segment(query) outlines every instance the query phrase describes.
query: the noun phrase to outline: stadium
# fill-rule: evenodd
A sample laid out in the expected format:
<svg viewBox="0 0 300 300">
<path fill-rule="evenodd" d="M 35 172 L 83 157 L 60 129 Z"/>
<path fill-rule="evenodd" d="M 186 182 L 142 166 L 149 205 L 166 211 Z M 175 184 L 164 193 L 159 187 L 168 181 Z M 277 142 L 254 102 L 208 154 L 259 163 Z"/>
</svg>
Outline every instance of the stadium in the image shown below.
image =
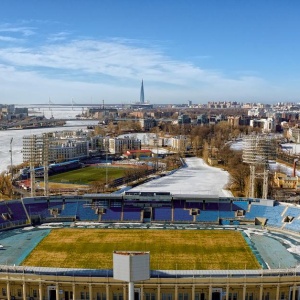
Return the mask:
<svg viewBox="0 0 300 300">
<path fill-rule="evenodd" d="M 46 267 L 22 265 L 24 260 L 49 233 L 54 228 L 88 228 L 85 230 L 108 229 L 170 230 L 186 232 L 207 229 L 213 231 L 241 231 L 261 266 L 257 270 L 244 268 L 236 269 L 213 270 L 195 269 L 193 264 L 189 269 L 167 269 L 151 268 L 150 279 L 135 283 L 135 300 L 167 300 L 264 299 L 299 299 L 300 279 L 300 270 L 297 265 L 299 258 L 297 250 L 299 247 L 300 207 L 270 200 L 226 197 L 203 197 L 190 194 L 172 194 L 168 192 L 156 192 L 128 191 L 122 194 L 88 194 L 81 196 L 68 196 L 25 198 L 21 200 L 2 201 L 0 205 L 1 247 L 0 261 L 1 265 L 0 279 L 1 299 L 81 299 L 120 300 L 127 299 L 127 284 L 114 279 L 112 268 L 98 269 Z"/>
</svg>

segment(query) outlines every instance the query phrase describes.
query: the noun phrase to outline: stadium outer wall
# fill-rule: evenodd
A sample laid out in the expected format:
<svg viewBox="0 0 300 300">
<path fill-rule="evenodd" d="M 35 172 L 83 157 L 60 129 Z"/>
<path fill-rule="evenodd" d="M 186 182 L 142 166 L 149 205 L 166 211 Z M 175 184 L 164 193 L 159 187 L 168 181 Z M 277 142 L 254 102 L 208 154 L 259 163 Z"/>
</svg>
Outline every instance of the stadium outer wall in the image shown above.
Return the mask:
<svg viewBox="0 0 300 300">
<path fill-rule="evenodd" d="M 247 270 L 233 271 L 152 271 L 150 280 L 135 283 L 135 300 L 235 300 L 245 299 L 250 300 L 280 300 L 284 299 L 299 300 L 300 280 L 300 269 L 291 269 L 289 270 L 261 270 L 251 271 Z M 35 268 L 12 266 L 1 266 L 0 275 L 0 299 L 17 300 L 78 300 L 128 300 L 127 283 L 114 280 L 112 274 L 112 270 L 89 270 L 75 269 Z"/>
</svg>

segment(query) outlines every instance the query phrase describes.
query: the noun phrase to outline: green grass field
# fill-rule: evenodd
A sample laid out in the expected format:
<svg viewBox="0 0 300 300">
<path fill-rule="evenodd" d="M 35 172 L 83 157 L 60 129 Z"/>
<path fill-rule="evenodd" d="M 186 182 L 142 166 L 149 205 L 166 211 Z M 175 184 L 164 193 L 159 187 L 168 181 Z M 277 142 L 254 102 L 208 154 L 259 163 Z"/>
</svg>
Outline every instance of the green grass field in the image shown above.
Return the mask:
<svg viewBox="0 0 300 300">
<path fill-rule="evenodd" d="M 259 269 L 260 266 L 251 250 L 240 232 L 220 230 L 153 230 L 125 229 L 121 230 L 115 229 L 54 229 L 31 253 L 22 264 L 28 266 L 63 267 L 87 268 L 112 269 L 112 253 L 117 250 L 130 251 L 150 251 L 151 269 L 185 269 L 189 270 L 194 269 Z"/>
<path fill-rule="evenodd" d="M 62 183 L 84 184 L 88 184 L 94 181 L 96 181 L 101 180 L 106 178 L 106 167 L 98 167 L 90 166 L 92 167 L 88 167 L 81 169 L 71 171 L 55 175 L 49 177 L 49 181 L 53 182 Z M 113 167 L 109 167 L 107 168 L 108 172 L 108 176 L 109 180 L 118 178 L 123 177 L 125 168 Z"/>
</svg>

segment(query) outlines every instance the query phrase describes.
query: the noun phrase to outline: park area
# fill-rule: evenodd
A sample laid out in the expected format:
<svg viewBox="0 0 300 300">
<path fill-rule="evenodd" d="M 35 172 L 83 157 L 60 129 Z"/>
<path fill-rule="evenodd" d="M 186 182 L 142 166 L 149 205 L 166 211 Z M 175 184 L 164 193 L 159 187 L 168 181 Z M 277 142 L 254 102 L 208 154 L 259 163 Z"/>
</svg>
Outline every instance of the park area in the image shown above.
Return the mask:
<svg viewBox="0 0 300 300">
<path fill-rule="evenodd" d="M 261 268 L 254 255 L 245 240 L 241 232 L 226 230 L 173 230 L 111 229 L 76 229 L 62 228 L 60 229 L 53 229 L 48 236 L 44 238 L 22 263 L 22 265 L 29 266 L 56 267 L 82 268 L 101 269 L 112 269 L 112 255 L 113 251 L 150 251 L 151 269 L 170 270 L 184 270 L 201 269 L 205 270 L 214 269 L 257 269 Z"/>
</svg>

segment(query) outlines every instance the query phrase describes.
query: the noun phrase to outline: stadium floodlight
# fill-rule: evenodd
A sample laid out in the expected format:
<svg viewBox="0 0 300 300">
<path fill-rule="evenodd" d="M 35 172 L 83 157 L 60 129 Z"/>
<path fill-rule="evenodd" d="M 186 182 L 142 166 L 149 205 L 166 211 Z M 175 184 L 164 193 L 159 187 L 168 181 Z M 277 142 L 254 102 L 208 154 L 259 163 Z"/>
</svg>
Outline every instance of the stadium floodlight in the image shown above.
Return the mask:
<svg viewBox="0 0 300 300">
<path fill-rule="evenodd" d="M 150 252 L 128 251 L 114 251 L 113 256 L 113 275 L 114 279 L 128 282 L 128 300 L 134 300 L 134 282 L 147 280 L 150 279 Z"/>
</svg>

